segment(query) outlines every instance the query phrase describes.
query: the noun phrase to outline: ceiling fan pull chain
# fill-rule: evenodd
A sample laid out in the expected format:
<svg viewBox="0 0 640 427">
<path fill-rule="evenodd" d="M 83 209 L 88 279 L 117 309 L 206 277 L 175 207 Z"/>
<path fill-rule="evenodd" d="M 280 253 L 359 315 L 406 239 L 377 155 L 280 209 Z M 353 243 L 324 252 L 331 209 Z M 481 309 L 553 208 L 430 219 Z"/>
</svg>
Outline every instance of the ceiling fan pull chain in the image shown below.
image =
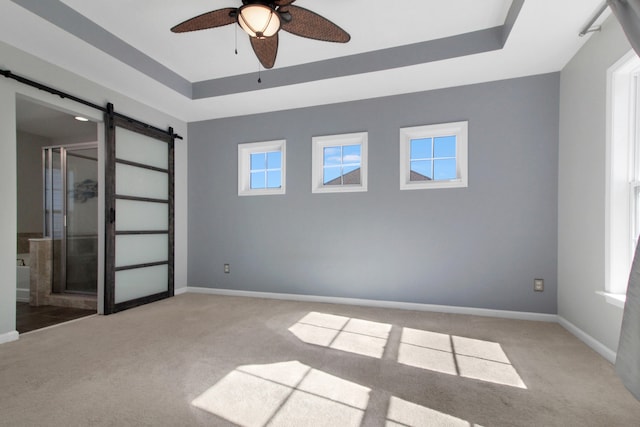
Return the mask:
<svg viewBox="0 0 640 427">
<path fill-rule="evenodd" d="M 235 27 L 235 54 L 238 55 L 238 44 L 237 30 L 237 26 L 233 26 Z"/>
<path fill-rule="evenodd" d="M 259 60 L 258 62 L 258 79 L 257 81 L 259 84 L 262 83 L 261 76 L 261 66 Z"/>
</svg>

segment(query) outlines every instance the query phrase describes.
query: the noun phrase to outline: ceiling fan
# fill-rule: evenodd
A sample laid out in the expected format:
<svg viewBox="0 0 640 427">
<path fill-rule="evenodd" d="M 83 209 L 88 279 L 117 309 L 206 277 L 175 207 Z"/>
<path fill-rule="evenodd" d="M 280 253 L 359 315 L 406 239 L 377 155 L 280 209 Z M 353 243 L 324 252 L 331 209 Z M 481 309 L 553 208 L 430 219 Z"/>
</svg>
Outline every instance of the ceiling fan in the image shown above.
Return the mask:
<svg viewBox="0 0 640 427">
<path fill-rule="evenodd" d="M 249 36 L 253 50 L 264 68 L 269 69 L 273 67 L 276 59 L 279 41 L 278 33 L 280 29 L 295 35 L 317 40 L 341 43 L 347 43 L 350 39 L 350 35 L 340 27 L 323 17 L 307 9 L 292 5 L 296 0 L 242 0 L 242 6 L 238 8 L 224 8 L 208 12 L 187 20 L 170 29 L 175 33 L 180 33 L 219 27 L 231 24 L 238 23 Z"/>
</svg>

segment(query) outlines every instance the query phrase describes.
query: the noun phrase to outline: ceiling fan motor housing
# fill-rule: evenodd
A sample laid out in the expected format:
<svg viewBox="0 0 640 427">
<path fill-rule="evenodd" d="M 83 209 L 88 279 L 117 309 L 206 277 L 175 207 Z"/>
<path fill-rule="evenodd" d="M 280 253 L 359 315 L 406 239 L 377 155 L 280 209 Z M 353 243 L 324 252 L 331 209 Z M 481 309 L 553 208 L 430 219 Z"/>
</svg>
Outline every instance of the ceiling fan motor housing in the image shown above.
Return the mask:
<svg viewBox="0 0 640 427">
<path fill-rule="evenodd" d="M 243 0 L 243 5 L 238 9 L 237 19 L 240 26 L 252 37 L 262 39 L 274 36 L 281 28 L 280 17 L 273 2 L 250 0 Z"/>
</svg>

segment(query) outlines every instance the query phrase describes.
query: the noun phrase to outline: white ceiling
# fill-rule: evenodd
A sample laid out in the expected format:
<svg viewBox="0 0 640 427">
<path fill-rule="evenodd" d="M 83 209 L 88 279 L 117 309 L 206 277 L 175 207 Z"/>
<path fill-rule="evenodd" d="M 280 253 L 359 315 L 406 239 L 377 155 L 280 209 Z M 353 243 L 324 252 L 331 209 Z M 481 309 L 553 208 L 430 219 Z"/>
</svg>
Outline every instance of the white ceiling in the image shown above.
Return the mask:
<svg viewBox="0 0 640 427">
<path fill-rule="evenodd" d="M 392 63 L 386 69 L 274 87 L 254 85 L 254 90 L 194 100 L 131 66 L 131 62 L 119 59 L 68 32 L 19 5 L 21 0 L 0 0 L 0 40 L 77 74 L 129 96 L 185 121 L 193 121 L 370 98 L 559 71 L 587 39 L 578 37 L 578 32 L 599 7 L 601 0 L 526 0 L 503 49 L 395 68 Z M 289 67 L 347 57 L 358 54 L 449 37 L 503 25 L 513 0 L 400 0 L 392 2 L 365 0 L 298 0 L 295 4 L 319 13 L 351 33 L 352 40 L 344 45 L 310 40 L 285 33 L 281 35 L 278 57 L 273 71 L 263 74 L 263 80 L 275 79 Z M 183 34 L 170 33 L 169 29 L 176 24 L 196 15 L 219 8 L 240 6 L 240 0 L 152 0 L 111 0 L 107 2 L 89 2 L 85 0 L 59 0 L 97 25 L 137 50 L 141 57 L 153 60 L 189 84 L 208 80 L 257 73 L 258 63 L 242 30 L 237 29 L 239 55 L 234 54 L 235 25 Z"/>
<path fill-rule="evenodd" d="M 430 0 L 407 0 L 390 3 L 368 0 L 296 0 L 295 5 L 309 9 L 325 17 L 345 29 L 353 37 L 348 44 L 336 44 L 311 40 L 282 32 L 276 67 L 283 67 L 435 39 L 500 25 L 504 22 L 511 0 L 460 0 L 452 1 Z M 88 2 L 84 0 L 61 0 L 66 4 L 109 31 L 192 82 L 256 71 L 258 63 L 249 44 L 248 36 L 236 25 L 182 34 L 171 33 L 169 29 L 182 21 L 212 10 L 242 5 L 240 0 L 190 1 L 161 0 L 147 1 L 110 0 L 107 8 L 103 2 Z M 238 57 L 234 53 L 236 28 L 238 32 Z M 371 31 L 371 25 L 381 25 L 385 31 Z M 441 18 L 456 16 L 455 21 Z M 400 7 L 411 12 L 402 14 Z M 474 13 L 463 13 L 466 9 Z"/>
</svg>

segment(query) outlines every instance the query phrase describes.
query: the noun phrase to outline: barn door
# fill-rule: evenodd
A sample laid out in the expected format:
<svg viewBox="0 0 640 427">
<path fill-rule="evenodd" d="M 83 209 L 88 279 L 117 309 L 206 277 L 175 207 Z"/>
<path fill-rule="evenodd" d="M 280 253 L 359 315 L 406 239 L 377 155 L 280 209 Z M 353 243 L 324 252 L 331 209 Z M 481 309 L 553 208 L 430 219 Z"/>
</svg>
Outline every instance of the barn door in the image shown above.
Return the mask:
<svg viewBox="0 0 640 427">
<path fill-rule="evenodd" d="M 104 313 L 109 314 L 173 296 L 174 290 L 174 142 L 172 130 L 164 132 L 128 121 L 114 114 L 111 105 L 105 121 L 106 127 L 105 204 L 106 209 L 105 226 L 106 230 L 105 243 L 105 278 Z"/>
</svg>

